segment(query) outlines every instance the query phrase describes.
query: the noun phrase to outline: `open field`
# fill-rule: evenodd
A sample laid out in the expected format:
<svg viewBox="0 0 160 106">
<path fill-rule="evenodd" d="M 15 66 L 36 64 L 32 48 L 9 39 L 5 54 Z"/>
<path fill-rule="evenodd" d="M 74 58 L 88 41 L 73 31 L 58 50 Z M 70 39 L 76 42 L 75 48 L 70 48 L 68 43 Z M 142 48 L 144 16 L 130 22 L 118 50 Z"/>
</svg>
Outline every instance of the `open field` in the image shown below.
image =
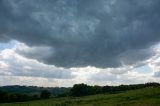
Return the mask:
<svg viewBox="0 0 160 106">
<path fill-rule="evenodd" d="M 133 90 L 121 93 L 115 94 L 103 94 L 88 96 L 82 97 L 70 98 L 72 97 L 58 98 L 53 98 L 45 100 L 32 101 L 28 102 L 16 103 L 10 103 L 0 104 L 0 106 L 160 106 L 160 87 L 156 87 L 158 88 L 147 88 L 135 90 Z"/>
</svg>

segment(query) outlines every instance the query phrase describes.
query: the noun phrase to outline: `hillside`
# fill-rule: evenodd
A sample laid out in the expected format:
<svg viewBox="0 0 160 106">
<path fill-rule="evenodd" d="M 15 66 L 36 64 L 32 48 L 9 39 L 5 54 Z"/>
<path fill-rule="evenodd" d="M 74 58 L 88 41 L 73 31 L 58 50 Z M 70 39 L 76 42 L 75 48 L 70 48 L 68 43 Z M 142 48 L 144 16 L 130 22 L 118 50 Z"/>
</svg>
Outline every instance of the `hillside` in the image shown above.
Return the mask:
<svg viewBox="0 0 160 106">
<path fill-rule="evenodd" d="M 40 91 L 47 90 L 51 93 L 52 96 L 56 96 L 64 93 L 69 91 L 70 89 L 71 88 L 59 87 L 44 87 L 30 86 L 22 86 L 16 85 L 13 85 L 9 86 L 4 86 L 0 87 L 0 90 L 3 91 L 9 92 L 12 93 L 17 93 L 32 94 L 30 95 L 35 94 L 39 94 L 42 92 Z"/>
<path fill-rule="evenodd" d="M 10 103 L 0 104 L 0 106 L 160 106 L 160 87 L 147 87 L 149 88 L 145 88 L 136 90 L 131 90 L 126 92 L 115 94 L 102 94 L 90 96 L 80 97 L 75 97 L 55 98 L 44 100 L 33 101 L 29 102 L 17 103 Z"/>
</svg>

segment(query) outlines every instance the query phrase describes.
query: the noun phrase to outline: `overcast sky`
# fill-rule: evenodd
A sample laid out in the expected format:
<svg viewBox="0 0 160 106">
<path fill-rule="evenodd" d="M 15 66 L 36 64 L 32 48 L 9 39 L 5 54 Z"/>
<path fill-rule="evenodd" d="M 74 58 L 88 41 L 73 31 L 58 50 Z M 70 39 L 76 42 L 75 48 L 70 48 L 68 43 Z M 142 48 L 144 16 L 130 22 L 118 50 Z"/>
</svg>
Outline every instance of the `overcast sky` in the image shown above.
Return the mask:
<svg viewBox="0 0 160 106">
<path fill-rule="evenodd" d="M 0 0 L 0 86 L 5 85 L 25 85 L 48 86 L 71 86 L 76 83 L 85 83 L 93 85 L 107 85 L 132 84 L 150 82 L 160 82 L 160 10 L 160 0 Z"/>
</svg>

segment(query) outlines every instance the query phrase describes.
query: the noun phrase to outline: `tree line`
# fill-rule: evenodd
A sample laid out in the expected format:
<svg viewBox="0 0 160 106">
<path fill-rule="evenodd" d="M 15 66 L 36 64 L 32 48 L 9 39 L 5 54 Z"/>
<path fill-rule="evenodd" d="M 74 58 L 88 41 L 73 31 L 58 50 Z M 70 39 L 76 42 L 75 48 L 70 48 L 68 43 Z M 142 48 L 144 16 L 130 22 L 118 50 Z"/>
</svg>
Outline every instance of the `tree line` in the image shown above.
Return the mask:
<svg viewBox="0 0 160 106">
<path fill-rule="evenodd" d="M 12 93 L 17 93 L 32 94 L 39 94 L 42 92 L 40 91 L 47 90 L 51 93 L 51 96 L 56 96 L 63 93 L 70 91 L 70 88 L 69 87 L 65 88 L 67 87 L 44 87 L 30 86 L 25 86 L 15 85 L 11 85 L 9 86 L 4 86 L 0 87 L 1 92 L 2 91 L 6 91 Z"/>
<path fill-rule="evenodd" d="M 76 84 L 70 89 L 71 90 L 57 96 L 55 97 L 63 97 L 67 96 L 74 97 L 84 96 L 98 94 L 102 94 L 117 93 L 126 91 L 131 90 L 143 88 L 150 87 L 160 87 L 160 84 L 158 83 L 154 83 L 155 82 L 151 83 L 139 84 L 132 85 L 128 85 L 112 86 L 107 86 L 109 85 L 103 86 L 92 86 L 85 84 L 81 83 L 83 84 Z M 0 103 L 3 103 L 8 102 L 6 103 L 13 102 L 21 102 L 35 100 L 42 99 L 46 99 L 52 97 L 50 92 L 47 90 L 42 90 L 40 94 L 32 94 L 20 93 L 16 93 L 4 91 L 0 90 Z"/>
<path fill-rule="evenodd" d="M 45 90 L 44 90 L 39 94 L 41 95 L 36 94 L 32 94 L 28 95 L 30 94 L 18 93 L 11 93 L 4 91 L 0 91 L 0 103 L 4 103 L 15 102 L 22 102 L 34 100 L 42 99 L 46 99 L 50 97 L 51 95 L 51 93 L 49 91 Z"/>
<path fill-rule="evenodd" d="M 117 93 L 126 91 L 131 90 L 143 88 L 150 87 L 160 87 L 160 84 L 158 83 L 154 83 L 154 82 L 152 83 L 138 84 L 132 85 L 128 85 L 112 86 L 107 86 L 109 85 L 103 86 L 90 86 L 86 84 L 76 84 L 73 86 L 68 94 L 70 96 L 78 96 L 76 97 L 83 96 L 98 94 L 111 93 Z"/>
</svg>

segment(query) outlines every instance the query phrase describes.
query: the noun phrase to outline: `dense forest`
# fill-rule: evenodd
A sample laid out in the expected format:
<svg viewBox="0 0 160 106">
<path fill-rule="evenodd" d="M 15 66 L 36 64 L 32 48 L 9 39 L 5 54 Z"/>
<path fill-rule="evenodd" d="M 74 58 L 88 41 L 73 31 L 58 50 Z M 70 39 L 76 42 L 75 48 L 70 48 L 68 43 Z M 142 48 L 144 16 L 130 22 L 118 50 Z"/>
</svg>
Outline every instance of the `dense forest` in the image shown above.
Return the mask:
<svg viewBox="0 0 160 106">
<path fill-rule="evenodd" d="M 105 94 L 116 93 L 125 92 L 125 91 L 137 89 L 149 87 L 160 87 L 160 84 L 158 83 L 147 83 L 143 84 L 127 85 L 111 86 L 105 85 L 107 86 L 92 86 L 85 84 L 81 83 L 83 84 L 76 84 L 71 88 L 67 88 L 63 87 L 59 88 L 58 87 L 54 88 L 50 87 L 50 88 L 39 87 L 31 86 L 6 86 L 0 87 L 0 103 L 11 102 L 20 102 L 33 100 L 42 99 L 46 99 L 52 97 L 63 97 L 67 96 L 76 97 L 84 96 L 98 94 Z"/>
</svg>

